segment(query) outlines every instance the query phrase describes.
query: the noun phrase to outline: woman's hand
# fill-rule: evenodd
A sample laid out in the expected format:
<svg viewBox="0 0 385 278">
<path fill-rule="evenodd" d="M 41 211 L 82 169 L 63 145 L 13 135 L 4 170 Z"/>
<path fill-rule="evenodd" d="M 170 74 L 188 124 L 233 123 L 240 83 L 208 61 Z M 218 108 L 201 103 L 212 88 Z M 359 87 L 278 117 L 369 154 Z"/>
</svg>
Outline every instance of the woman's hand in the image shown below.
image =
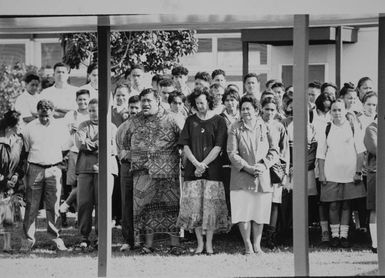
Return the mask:
<svg viewBox="0 0 385 278">
<path fill-rule="evenodd" d="M 199 162 L 198 162 L 194 165 L 196 168 L 194 174 L 197 177 L 201 177 L 208 167 L 205 163 Z"/>
<path fill-rule="evenodd" d="M 264 173 L 267 169 L 266 165 L 263 163 L 257 163 L 254 167 L 254 176 L 259 176 Z"/>
</svg>

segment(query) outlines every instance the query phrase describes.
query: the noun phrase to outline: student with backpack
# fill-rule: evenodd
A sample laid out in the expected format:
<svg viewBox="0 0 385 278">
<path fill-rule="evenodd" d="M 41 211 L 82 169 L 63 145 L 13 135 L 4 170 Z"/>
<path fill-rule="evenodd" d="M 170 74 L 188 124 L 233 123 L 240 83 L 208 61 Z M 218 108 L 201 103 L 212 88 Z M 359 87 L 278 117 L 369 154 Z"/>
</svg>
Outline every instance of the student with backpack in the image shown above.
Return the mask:
<svg viewBox="0 0 385 278">
<path fill-rule="evenodd" d="M 345 103 L 342 99 L 338 99 L 331 105 L 331 110 L 332 122 L 327 124 L 324 134 L 320 134 L 320 139 L 318 143 L 317 156 L 319 164 L 319 179 L 321 183 L 321 194 L 320 201 L 329 203 L 329 219 L 332 236 L 330 243 L 331 247 L 336 247 L 340 245 L 345 248 L 350 246 L 348 239 L 349 224 L 351 212 L 350 205 L 350 200 L 366 196 L 365 188 L 362 182 L 362 174 L 361 172 L 365 147 L 363 144 L 362 138 L 359 134 L 359 128 L 354 127 L 354 123 L 347 120 L 346 115 Z"/>
</svg>

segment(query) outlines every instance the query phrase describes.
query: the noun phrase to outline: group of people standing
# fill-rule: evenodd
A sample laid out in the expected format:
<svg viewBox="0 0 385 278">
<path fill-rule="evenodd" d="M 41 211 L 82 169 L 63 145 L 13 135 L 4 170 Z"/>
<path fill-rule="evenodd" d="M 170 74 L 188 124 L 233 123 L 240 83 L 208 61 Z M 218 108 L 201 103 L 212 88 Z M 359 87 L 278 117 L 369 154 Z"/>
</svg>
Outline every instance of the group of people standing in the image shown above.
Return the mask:
<svg viewBox="0 0 385 278">
<path fill-rule="evenodd" d="M 170 75 L 154 75 L 151 88 L 142 83 L 144 71 L 141 66 L 133 66 L 127 77 L 128 82 L 117 85 L 113 93 L 111 159 L 109 194 L 112 199 L 114 180 L 120 192 L 122 233 L 124 240 L 121 251 L 139 248 L 145 253 L 154 252 L 153 243 L 159 235 L 169 234 L 172 254 L 181 254 L 180 235 L 185 231 L 195 232 L 197 242 L 195 254 L 214 254 L 213 237 L 216 232 L 228 232 L 236 223 L 243 240 L 246 254 L 262 254 L 261 239 L 264 230 L 266 237 L 266 246 L 274 250 L 278 225 L 282 234 L 289 234 L 291 222 L 290 208 L 293 179 L 293 87 L 286 87 L 279 80 L 269 80 L 261 94 L 258 76 L 252 72 L 243 77 L 244 93 L 236 84 L 227 84 L 225 71 L 218 69 L 211 73 L 197 72 L 192 90 L 187 86 L 188 70 L 182 66 L 173 67 Z M 91 241 L 92 213 L 95 208 L 95 229 L 97 235 L 98 165 L 98 110 L 97 65 L 91 65 L 88 70 L 89 83 L 81 88 L 72 87 L 67 83 L 69 67 L 59 62 L 54 67 L 54 85 L 38 93 L 40 78 L 33 73 L 25 76 L 26 90 L 15 103 L 16 110 L 5 113 L 0 129 L 1 163 L 0 181 L 4 199 L 25 176 L 26 210 L 24 220 L 25 245 L 21 247 L 29 251 L 35 243 L 35 219 L 43 202 L 47 215 L 48 231 L 59 250 L 67 250 L 55 222 L 59 212 L 65 213 L 75 201 L 79 228 L 82 239 L 77 247 L 82 249 L 97 245 L 97 240 Z M 315 209 L 322 233 L 322 241 L 334 246 L 349 247 L 348 232 L 353 209 L 358 211 L 363 228 L 369 217 L 373 251 L 376 250 L 374 191 L 375 187 L 376 121 L 377 94 L 372 91 L 370 78 L 362 78 L 356 87 L 348 82 L 339 92 L 334 84 L 313 82 L 309 84 L 308 163 L 308 193 Z M 61 186 L 71 187 L 71 191 L 60 206 Z M 272 177 L 276 170 L 282 174 L 278 180 Z M 68 158 L 63 166 L 63 157 Z M 372 210 L 368 218 L 367 210 Z M 66 176 L 62 178 L 63 168 Z"/>
</svg>

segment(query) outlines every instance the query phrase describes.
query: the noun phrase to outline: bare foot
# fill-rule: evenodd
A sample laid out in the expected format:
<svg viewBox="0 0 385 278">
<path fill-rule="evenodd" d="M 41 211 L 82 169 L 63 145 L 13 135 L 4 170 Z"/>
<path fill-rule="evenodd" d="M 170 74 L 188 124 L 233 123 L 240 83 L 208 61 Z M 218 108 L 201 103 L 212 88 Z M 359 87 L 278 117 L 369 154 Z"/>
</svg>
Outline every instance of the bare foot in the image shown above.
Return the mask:
<svg viewBox="0 0 385 278">
<path fill-rule="evenodd" d="M 254 250 L 255 254 L 260 255 L 265 254 L 265 253 L 261 248 L 260 246 L 254 246 Z"/>
</svg>

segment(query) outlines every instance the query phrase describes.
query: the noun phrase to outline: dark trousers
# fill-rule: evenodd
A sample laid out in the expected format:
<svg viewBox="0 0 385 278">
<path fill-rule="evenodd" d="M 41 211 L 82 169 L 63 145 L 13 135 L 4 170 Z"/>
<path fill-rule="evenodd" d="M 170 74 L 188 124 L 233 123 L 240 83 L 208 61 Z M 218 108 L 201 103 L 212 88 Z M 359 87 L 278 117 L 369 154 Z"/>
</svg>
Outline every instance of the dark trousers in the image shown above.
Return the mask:
<svg viewBox="0 0 385 278">
<path fill-rule="evenodd" d="M 88 240 L 90 234 L 92 229 L 92 212 L 95 207 L 95 231 L 97 235 L 98 229 L 98 174 L 78 174 L 78 190 L 77 194 L 78 208 L 78 220 L 79 230 L 83 240 Z"/>
<path fill-rule="evenodd" d="M 133 181 L 129 163 L 122 163 L 120 169 L 120 179 L 121 191 L 122 213 L 122 219 L 121 223 L 122 227 L 122 232 L 125 242 L 134 247 L 134 237 L 133 214 Z"/>
<path fill-rule="evenodd" d="M 120 174 L 116 177 L 114 177 L 114 184 L 112 196 L 112 219 L 115 219 L 117 224 L 119 223 L 122 217 L 122 205 L 121 190 L 120 181 L 121 179 Z"/>
</svg>

